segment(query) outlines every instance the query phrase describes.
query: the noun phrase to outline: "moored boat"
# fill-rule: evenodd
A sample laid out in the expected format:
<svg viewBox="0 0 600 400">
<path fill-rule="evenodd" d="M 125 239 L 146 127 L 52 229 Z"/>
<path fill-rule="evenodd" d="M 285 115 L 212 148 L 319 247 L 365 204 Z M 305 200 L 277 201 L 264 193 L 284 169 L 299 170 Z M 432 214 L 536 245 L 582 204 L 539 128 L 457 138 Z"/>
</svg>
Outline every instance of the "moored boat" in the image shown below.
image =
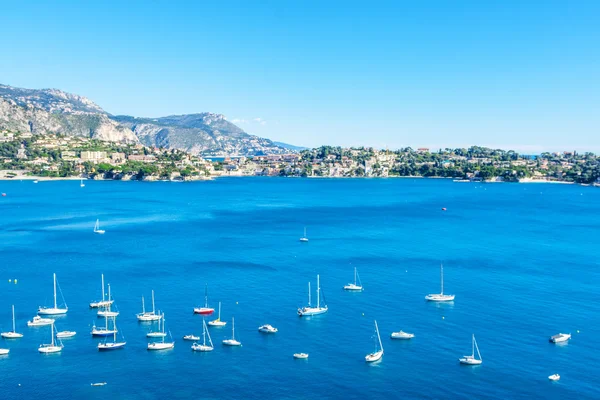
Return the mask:
<svg viewBox="0 0 600 400">
<path fill-rule="evenodd" d="M 311 307 L 311 292 L 310 281 L 308 284 L 308 305 L 302 308 L 298 308 L 297 312 L 299 316 L 310 316 L 322 314 L 326 313 L 328 310 L 328 305 L 322 306 L 320 302 L 321 294 L 320 281 L 320 277 L 321 276 L 317 275 L 317 303 L 316 307 Z"/>
<path fill-rule="evenodd" d="M 206 315 L 212 315 L 214 312 L 214 308 L 208 306 L 208 297 L 207 284 L 205 287 L 205 305 L 202 307 L 195 307 L 193 311 L 194 311 L 195 314 Z"/>
<path fill-rule="evenodd" d="M 415 335 L 411 333 L 405 332 L 401 330 L 401 331 L 392 333 L 391 336 L 392 339 L 402 339 L 406 340 L 414 338 Z"/>
<path fill-rule="evenodd" d="M 0 334 L 2 338 L 9 339 L 13 339 L 22 338 L 24 334 L 18 333 L 16 332 L 15 319 L 14 305 L 12 305 L 12 331 L 7 332 L 3 332 Z"/>
<path fill-rule="evenodd" d="M 62 315 L 68 313 L 68 308 L 65 303 L 63 296 L 63 301 L 64 307 L 58 307 L 57 302 L 57 284 L 56 275 L 54 272 L 53 277 L 53 283 L 54 293 L 53 297 L 54 301 L 53 307 L 39 307 L 38 311 L 38 315 Z M 62 290 L 61 292 L 61 298 L 62 296 Z"/>
<path fill-rule="evenodd" d="M 274 333 L 278 332 L 278 329 L 269 324 L 267 324 L 260 326 L 258 329 L 259 332 L 266 333 Z"/>
<path fill-rule="evenodd" d="M 443 269 L 443 265 L 440 266 L 441 284 L 441 292 L 438 294 L 429 294 L 425 296 L 426 301 L 439 302 L 445 302 L 454 301 L 455 297 L 454 293 L 450 295 L 448 294 L 444 294 L 444 282 Z"/>
<path fill-rule="evenodd" d="M 559 334 L 551 336 L 549 339 L 549 342 L 554 343 L 558 343 L 565 342 L 571 339 L 571 334 L 559 333 Z"/>
<path fill-rule="evenodd" d="M 369 362 L 374 362 L 379 360 L 383 357 L 384 352 L 379 332 L 378 326 L 376 321 L 374 321 L 375 325 L 376 339 L 376 344 L 375 351 L 365 356 L 365 361 L 371 363 Z"/>
<path fill-rule="evenodd" d="M 472 336 L 472 353 L 471 355 L 463 356 L 463 357 L 459 359 L 460 364 L 471 365 L 478 365 L 482 364 L 482 359 L 474 334 Z M 475 355 L 475 350 L 477 353 L 477 358 Z"/>
</svg>

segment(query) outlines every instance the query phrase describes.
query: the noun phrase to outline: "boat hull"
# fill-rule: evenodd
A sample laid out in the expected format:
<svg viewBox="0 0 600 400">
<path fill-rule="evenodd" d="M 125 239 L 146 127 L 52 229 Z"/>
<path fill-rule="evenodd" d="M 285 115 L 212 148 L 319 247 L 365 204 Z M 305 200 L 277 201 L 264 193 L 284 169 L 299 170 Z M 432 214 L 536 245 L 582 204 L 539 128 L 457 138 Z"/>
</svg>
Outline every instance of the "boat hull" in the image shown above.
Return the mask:
<svg viewBox="0 0 600 400">
<path fill-rule="evenodd" d="M 427 294 L 429 295 L 425 296 L 425 300 L 433 302 L 447 302 L 454 301 L 455 297 L 455 295 L 434 294 Z"/>
<path fill-rule="evenodd" d="M 183 340 L 193 341 L 197 341 L 200 340 L 200 337 L 191 335 L 187 335 L 183 337 Z"/>
<path fill-rule="evenodd" d="M 76 332 L 72 331 L 61 331 L 63 332 L 58 332 L 56 335 L 57 338 L 68 338 L 76 336 Z"/>
<path fill-rule="evenodd" d="M 548 379 L 552 381 L 556 381 L 560 380 L 560 375 L 558 374 L 553 374 L 548 377 Z"/>
<path fill-rule="evenodd" d="M 308 359 L 309 355 L 310 354 L 304 353 L 296 353 L 292 356 L 296 359 Z"/>
<path fill-rule="evenodd" d="M 344 290 L 349 291 L 362 291 L 363 289 L 363 287 L 362 286 L 351 284 L 347 284 L 349 285 L 344 286 Z"/>
<path fill-rule="evenodd" d="M 365 355 L 365 361 L 369 363 L 372 362 L 378 361 L 382 358 L 383 354 L 383 351 L 379 351 L 367 355 L 366 357 Z"/>
<path fill-rule="evenodd" d="M 465 365 L 478 365 L 482 364 L 482 360 L 473 358 L 474 357 L 469 356 L 465 356 L 465 357 L 459 359 L 460 364 Z"/>
<path fill-rule="evenodd" d="M 222 321 L 218 320 L 213 320 L 215 321 L 209 321 L 208 324 L 209 326 L 220 327 L 226 326 L 227 322 Z"/>
<path fill-rule="evenodd" d="M 392 339 L 407 340 L 414 338 L 414 334 L 412 334 L 404 332 L 400 331 L 402 332 L 394 332 L 390 335 Z"/>
<path fill-rule="evenodd" d="M 305 316 L 310 316 L 323 314 L 327 312 L 328 308 L 327 307 L 323 308 L 324 307 L 318 308 L 305 307 L 301 309 L 298 309 L 298 314 L 300 317 Z"/>
<path fill-rule="evenodd" d="M 143 322 L 151 322 L 160 320 L 162 318 L 160 315 L 147 313 L 145 314 L 137 314 L 137 317 L 138 321 Z"/>
<path fill-rule="evenodd" d="M 147 347 L 148 350 L 164 350 L 173 349 L 174 347 L 174 343 L 149 343 Z"/>
<path fill-rule="evenodd" d="M 13 332 L 4 332 L 0 334 L 1 337 L 7 339 L 13 339 L 22 338 L 23 336 L 24 335 L 19 333 Z"/>
<path fill-rule="evenodd" d="M 571 334 L 562 334 L 563 333 L 550 337 L 549 342 L 554 343 L 561 343 L 566 342 L 571 339 Z"/>
<path fill-rule="evenodd" d="M 110 330 L 94 330 L 90 333 L 95 337 L 102 337 L 113 336 L 118 331 Z"/>
<path fill-rule="evenodd" d="M 120 349 L 124 348 L 126 344 L 126 342 L 118 342 L 114 343 L 99 343 L 98 346 L 98 350 L 101 351 L 108 351 Z"/>
<path fill-rule="evenodd" d="M 109 300 L 111 301 L 106 301 L 94 302 L 90 303 L 89 307 L 91 308 L 95 308 L 106 307 L 113 304 L 114 300 Z"/>
<path fill-rule="evenodd" d="M 204 352 L 208 352 L 213 351 L 214 348 L 212 346 L 198 345 L 195 344 L 191 346 L 191 347 L 193 351 Z"/>
<path fill-rule="evenodd" d="M 149 334 L 148 332 L 146 336 L 149 338 L 160 338 L 168 336 L 165 334 L 167 333 L 159 332 L 150 332 Z"/>
<path fill-rule="evenodd" d="M 194 314 L 205 315 L 211 315 L 213 314 L 215 310 L 213 308 L 201 307 L 199 308 L 194 308 Z"/>
<path fill-rule="evenodd" d="M 42 346 L 38 348 L 38 351 L 43 354 L 57 353 L 62 351 L 62 346 Z"/>
<path fill-rule="evenodd" d="M 97 317 L 100 318 L 110 318 L 117 317 L 119 314 L 119 312 L 105 311 L 100 311 L 97 313 Z"/>
<path fill-rule="evenodd" d="M 28 321 L 27 324 L 28 327 L 33 327 L 50 325 L 54 323 L 54 320 L 52 319 L 38 317 L 34 317 L 33 321 Z"/>
<path fill-rule="evenodd" d="M 234 339 L 227 339 L 222 341 L 223 345 L 228 346 L 241 346 L 241 342 L 238 341 Z"/>
<path fill-rule="evenodd" d="M 59 308 L 39 308 L 37 313 L 39 314 L 37 315 L 62 315 L 66 314 L 68 310 L 67 308 L 63 309 Z"/>
<path fill-rule="evenodd" d="M 8 349 L 0 349 L 0 355 L 5 355 L 9 354 L 10 350 Z"/>
</svg>

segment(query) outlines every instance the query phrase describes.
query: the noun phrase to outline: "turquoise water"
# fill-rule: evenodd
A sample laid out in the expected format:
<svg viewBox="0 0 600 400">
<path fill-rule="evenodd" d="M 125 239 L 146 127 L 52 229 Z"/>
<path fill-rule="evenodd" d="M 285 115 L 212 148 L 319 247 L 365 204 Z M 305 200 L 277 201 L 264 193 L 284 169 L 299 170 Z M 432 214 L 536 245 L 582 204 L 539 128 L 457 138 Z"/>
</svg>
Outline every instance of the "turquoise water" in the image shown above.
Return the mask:
<svg viewBox="0 0 600 400">
<path fill-rule="evenodd" d="M 26 335 L 18 341 L 0 341 L 12 353 L 0 358 L 0 390 L 3 398 L 89 399 L 282 398 L 363 398 L 599 399 L 597 339 L 600 335 L 599 268 L 600 189 L 586 187 L 543 184 L 464 184 L 445 180 L 232 178 L 196 183 L 90 182 L 82 189 L 77 182 L 0 182 L 0 230 L 0 329 L 10 330 L 11 304 L 15 304 L 18 330 Z M 100 273 L 110 283 L 121 316 L 117 319 L 128 345 L 121 351 L 99 353 L 89 332 L 96 316 L 87 303 L 100 297 Z M 59 330 L 77 330 L 77 337 L 65 340 L 62 355 L 38 355 L 37 345 L 48 342 L 49 328 L 27 328 L 26 321 L 34 316 L 38 306 L 51 304 L 53 271 L 57 276 L 70 312 L 56 322 Z M 209 288 L 209 304 L 223 303 L 222 318 L 228 321 L 234 316 L 241 348 L 224 348 L 220 342 L 231 335 L 230 326 L 210 329 L 216 349 L 211 353 L 193 353 L 182 335 L 201 332 L 201 316 L 191 314 L 194 306 L 202 304 L 205 283 Z M 148 300 L 154 288 L 157 308 L 163 310 L 177 346 L 171 352 L 146 351 L 148 325 L 138 324 L 134 314 L 141 311 L 141 295 Z M 296 316 L 296 308 L 307 303 L 307 281 L 315 287 L 318 272 L 330 312 L 307 320 Z M 439 263 L 444 262 L 446 292 L 457 294 L 454 304 L 425 303 L 423 296 L 439 290 Z M 363 357 L 373 349 L 373 319 L 379 322 L 385 353 L 381 362 L 369 366 Z M 476 335 L 484 362 L 480 367 L 459 366 L 458 357 L 471 352 L 471 333 Z M 342 286 L 352 280 L 353 267 L 357 267 L 366 290 L 361 293 L 343 292 Z M 574 338 L 565 346 L 548 344 L 548 336 L 560 332 L 572 332 Z M 401 329 L 417 335 L 412 341 L 392 341 L 388 334 Z M 271 323 L 280 331 L 271 337 L 257 333 L 258 325 Z M 91 229 L 98 217 L 107 234 L 94 236 Z M 310 352 L 309 360 L 293 360 L 294 352 Z M 310 243 L 298 242 L 306 225 Z M 547 375 L 560 373 L 560 382 L 548 382 Z M 90 382 L 108 382 L 105 387 L 90 387 Z"/>
</svg>

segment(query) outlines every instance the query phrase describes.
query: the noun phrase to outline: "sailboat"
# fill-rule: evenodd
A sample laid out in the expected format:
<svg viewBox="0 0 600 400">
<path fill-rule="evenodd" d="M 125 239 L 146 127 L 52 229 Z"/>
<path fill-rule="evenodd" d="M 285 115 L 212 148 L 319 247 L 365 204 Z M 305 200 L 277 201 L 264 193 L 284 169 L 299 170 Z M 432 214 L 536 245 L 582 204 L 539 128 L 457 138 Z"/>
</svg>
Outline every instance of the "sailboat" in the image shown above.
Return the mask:
<svg viewBox="0 0 600 400">
<path fill-rule="evenodd" d="M 203 318 L 203 334 L 202 332 L 203 339 L 203 343 L 201 344 L 197 343 L 193 343 L 191 347 L 193 351 L 208 352 L 213 350 L 214 348 L 213 343 L 211 339 L 210 334 L 207 328 L 205 320 Z M 207 339 L 208 336 L 208 345 L 206 340 Z"/>
<path fill-rule="evenodd" d="M 321 314 L 328 312 L 328 306 L 321 307 L 320 302 L 320 295 L 321 291 L 320 284 L 320 278 L 317 274 L 317 303 L 316 307 L 311 307 L 311 292 L 310 281 L 308 284 L 308 305 L 302 308 L 298 308 L 297 312 L 299 316 L 309 316 Z"/>
<path fill-rule="evenodd" d="M 384 353 L 384 352 L 379 332 L 378 326 L 376 320 L 375 321 L 375 329 L 377 337 L 377 340 L 375 352 L 371 353 L 366 356 L 365 357 L 365 361 L 368 362 L 373 362 L 377 361 L 381 359 Z M 377 348 L 377 342 L 379 346 Z"/>
<path fill-rule="evenodd" d="M 54 290 L 54 303 L 53 307 L 39 307 L 38 312 L 39 315 L 58 315 L 67 314 L 68 308 L 65 303 L 64 308 L 58 308 L 57 303 L 57 287 L 56 274 L 53 274 Z M 62 297 L 62 290 L 61 295 Z M 64 297 L 63 302 L 64 304 Z"/>
<path fill-rule="evenodd" d="M 95 337 L 106 337 L 114 335 L 117 333 L 117 329 L 115 324 L 114 323 L 112 329 L 109 329 L 109 318 L 105 318 L 105 326 L 104 328 L 100 327 L 98 327 L 94 324 L 92 328 L 91 334 Z"/>
<path fill-rule="evenodd" d="M 174 348 L 174 343 L 170 331 L 169 332 L 169 336 L 171 340 L 170 342 L 165 342 L 166 333 L 165 332 L 165 318 L 163 312 L 161 320 L 159 320 L 159 326 L 162 319 L 162 332 L 152 332 L 147 334 L 147 337 L 160 337 L 163 339 L 159 342 L 154 342 L 148 343 L 147 350 L 163 350 L 170 349 Z M 160 333 L 160 336 L 150 336 L 155 333 Z"/>
<path fill-rule="evenodd" d="M 126 345 L 125 341 L 121 342 L 117 342 L 117 334 L 116 317 L 113 317 L 113 340 L 114 341 L 110 342 L 105 341 L 104 343 L 99 343 L 98 346 L 98 351 L 114 350 L 122 348 Z"/>
<path fill-rule="evenodd" d="M 94 227 L 94 233 L 99 234 L 104 234 L 105 232 L 105 230 L 101 230 L 100 227 L 99 223 L 99 219 L 97 219 L 97 220 Z"/>
<path fill-rule="evenodd" d="M 38 352 L 46 354 L 51 353 L 56 353 L 62 351 L 63 347 L 64 347 L 60 339 L 57 339 L 58 343 L 55 342 L 55 327 L 53 323 L 51 326 L 51 343 L 49 344 L 43 344 L 38 348 Z"/>
<path fill-rule="evenodd" d="M 470 355 L 464 356 L 461 358 L 459 360 L 461 364 L 472 365 L 478 365 L 482 364 L 482 360 L 476 340 L 474 334 L 472 336 L 472 354 Z M 475 357 L 475 351 L 477 351 L 477 354 L 478 358 Z"/>
<path fill-rule="evenodd" d="M 195 314 L 206 315 L 212 315 L 214 312 L 214 308 L 209 307 L 208 304 L 208 299 L 207 284 L 205 287 L 205 303 L 204 307 L 196 307 L 194 308 L 194 312 Z"/>
<path fill-rule="evenodd" d="M 235 339 L 235 328 L 234 319 L 232 316 L 232 338 L 230 339 L 226 339 L 222 341 L 223 345 L 230 346 L 241 346 L 241 342 Z"/>
<path fill-rule="evenodd" d="M 2 338 L 11 339 L 22 338 L 24 334 L 18 333 L 16 331 L 15 320 L 15 316 L 14 305 L 12 305 L 12 331 L 8 332 L 3 332 L 0 334 Z"/>
<path fill-rule="evenodd" d="M 104 281 L 104 276 L 102 273 L 101 277 L 102 285 L 102 301 L 92 302 L 90 303 L 89 307 L 92 308 L 97 308 L 104 307 L 108 306 L 112 304 L 114 300 L 111 299 L 105 300 Z"/>
<path fill-rule="evenodd" d="M 348 284 L 344 286 L 344 290 L 353 291 L 362 291 L 363 287 L 357 272 L 357 268 L 354 268 L 354 283 L 348 283 Z"/>
<path fill-rule="evenodd" d="M 443 266 L 442 264 L 440 268 L 441 278 L 441 292 L 438 294 L 429 294 L 425 296 L 426 301 L 443 302 L 447 302 L 452 301 L 455 299 L 455 295 L 451 294 L 453 295 L 444 294 L 444 287 L 443 270 Z"/>
<path fill-rule="evenodd" d="M 159 314 L 162 318 L 158 320 L 158 330 L 156 331 L 152 331 L 148 332 L 146 336 L 150 338 L 156 337 L 163 338 L 166 336 L 164 324 L 164 313 L 162 314 L 161 315 L 159 311 Z M 162 326 L 162 331 L 161 328 L 161 324 Z M 161 323 L 162 320 L 162 325 Z"/>
<path fill-rule="evenodd" d="M 220 315 L 221 317 L 221 302 L 219 302 L 219 306 L 218 317 L 216 320 L 209 321 L 207 325 L 221 327 L 226 325 L 226 321 L 221 321 Z"/>
<path fill-rule="evenodd" d="M 304 233 L 303 237 L 302 237 L 298 240 L 301 242 L 307 242 L 310 240 L 307 237 L 306 231 L 306 227 L 304 227 Z"/>
<path fill-rule="evenodd" d="M 80 181 L 80 187 L 85 187 L 85 183 L 84 185 L 83 180 L 82 178 Z"/>
<path fill-rule="evenodd" d="M 157 321 L 161 319 L 161 316 L 155 313 L 154 291 L 152 289 L 152 311 L 150 312 L 146 312 L 145 307 L 144 298 L 142 295 L 142 313 L 139 313 L 136 315 L 139 322 L 146 322 Z"/>
<path fill-rule="evenodd" d="M 105 305 L 102 309 L 97 312 L 97 316 L 100 317 L 115 317 L 119 315 L 119 311 L 112 311 L 111 309 L 111 305 L 113 301 L 111 298 L 111 291 L 110 284 L 108 284 L 108 298 L 107 305 Z"/>
</svg>

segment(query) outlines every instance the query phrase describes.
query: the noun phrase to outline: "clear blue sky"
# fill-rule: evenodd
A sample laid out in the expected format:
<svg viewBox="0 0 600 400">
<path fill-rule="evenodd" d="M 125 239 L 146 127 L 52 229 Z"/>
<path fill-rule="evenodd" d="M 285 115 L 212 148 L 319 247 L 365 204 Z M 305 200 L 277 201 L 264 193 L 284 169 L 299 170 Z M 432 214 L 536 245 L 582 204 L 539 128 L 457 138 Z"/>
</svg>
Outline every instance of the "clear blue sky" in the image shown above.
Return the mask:
<svg viewBox="0 0 600 400">
<path fill-rule="evenodd" d="M 462 1 L 458 0 L 377 2 L 285 0 L 277 1 L 163 1 L 50 1 L 4 2 L 0 15 L 0 83 L 29 88 L 53 87 L 87 96 L 114 115 L 159 116 L 210 111 L 224 114 L 248 132 L 298 145 L 371 145 L 379 147 L 427 146 L 433 148 L 477 144 L 528 151 L 574 149 L 600 151 L 600 1 Z"/>
</svg>

